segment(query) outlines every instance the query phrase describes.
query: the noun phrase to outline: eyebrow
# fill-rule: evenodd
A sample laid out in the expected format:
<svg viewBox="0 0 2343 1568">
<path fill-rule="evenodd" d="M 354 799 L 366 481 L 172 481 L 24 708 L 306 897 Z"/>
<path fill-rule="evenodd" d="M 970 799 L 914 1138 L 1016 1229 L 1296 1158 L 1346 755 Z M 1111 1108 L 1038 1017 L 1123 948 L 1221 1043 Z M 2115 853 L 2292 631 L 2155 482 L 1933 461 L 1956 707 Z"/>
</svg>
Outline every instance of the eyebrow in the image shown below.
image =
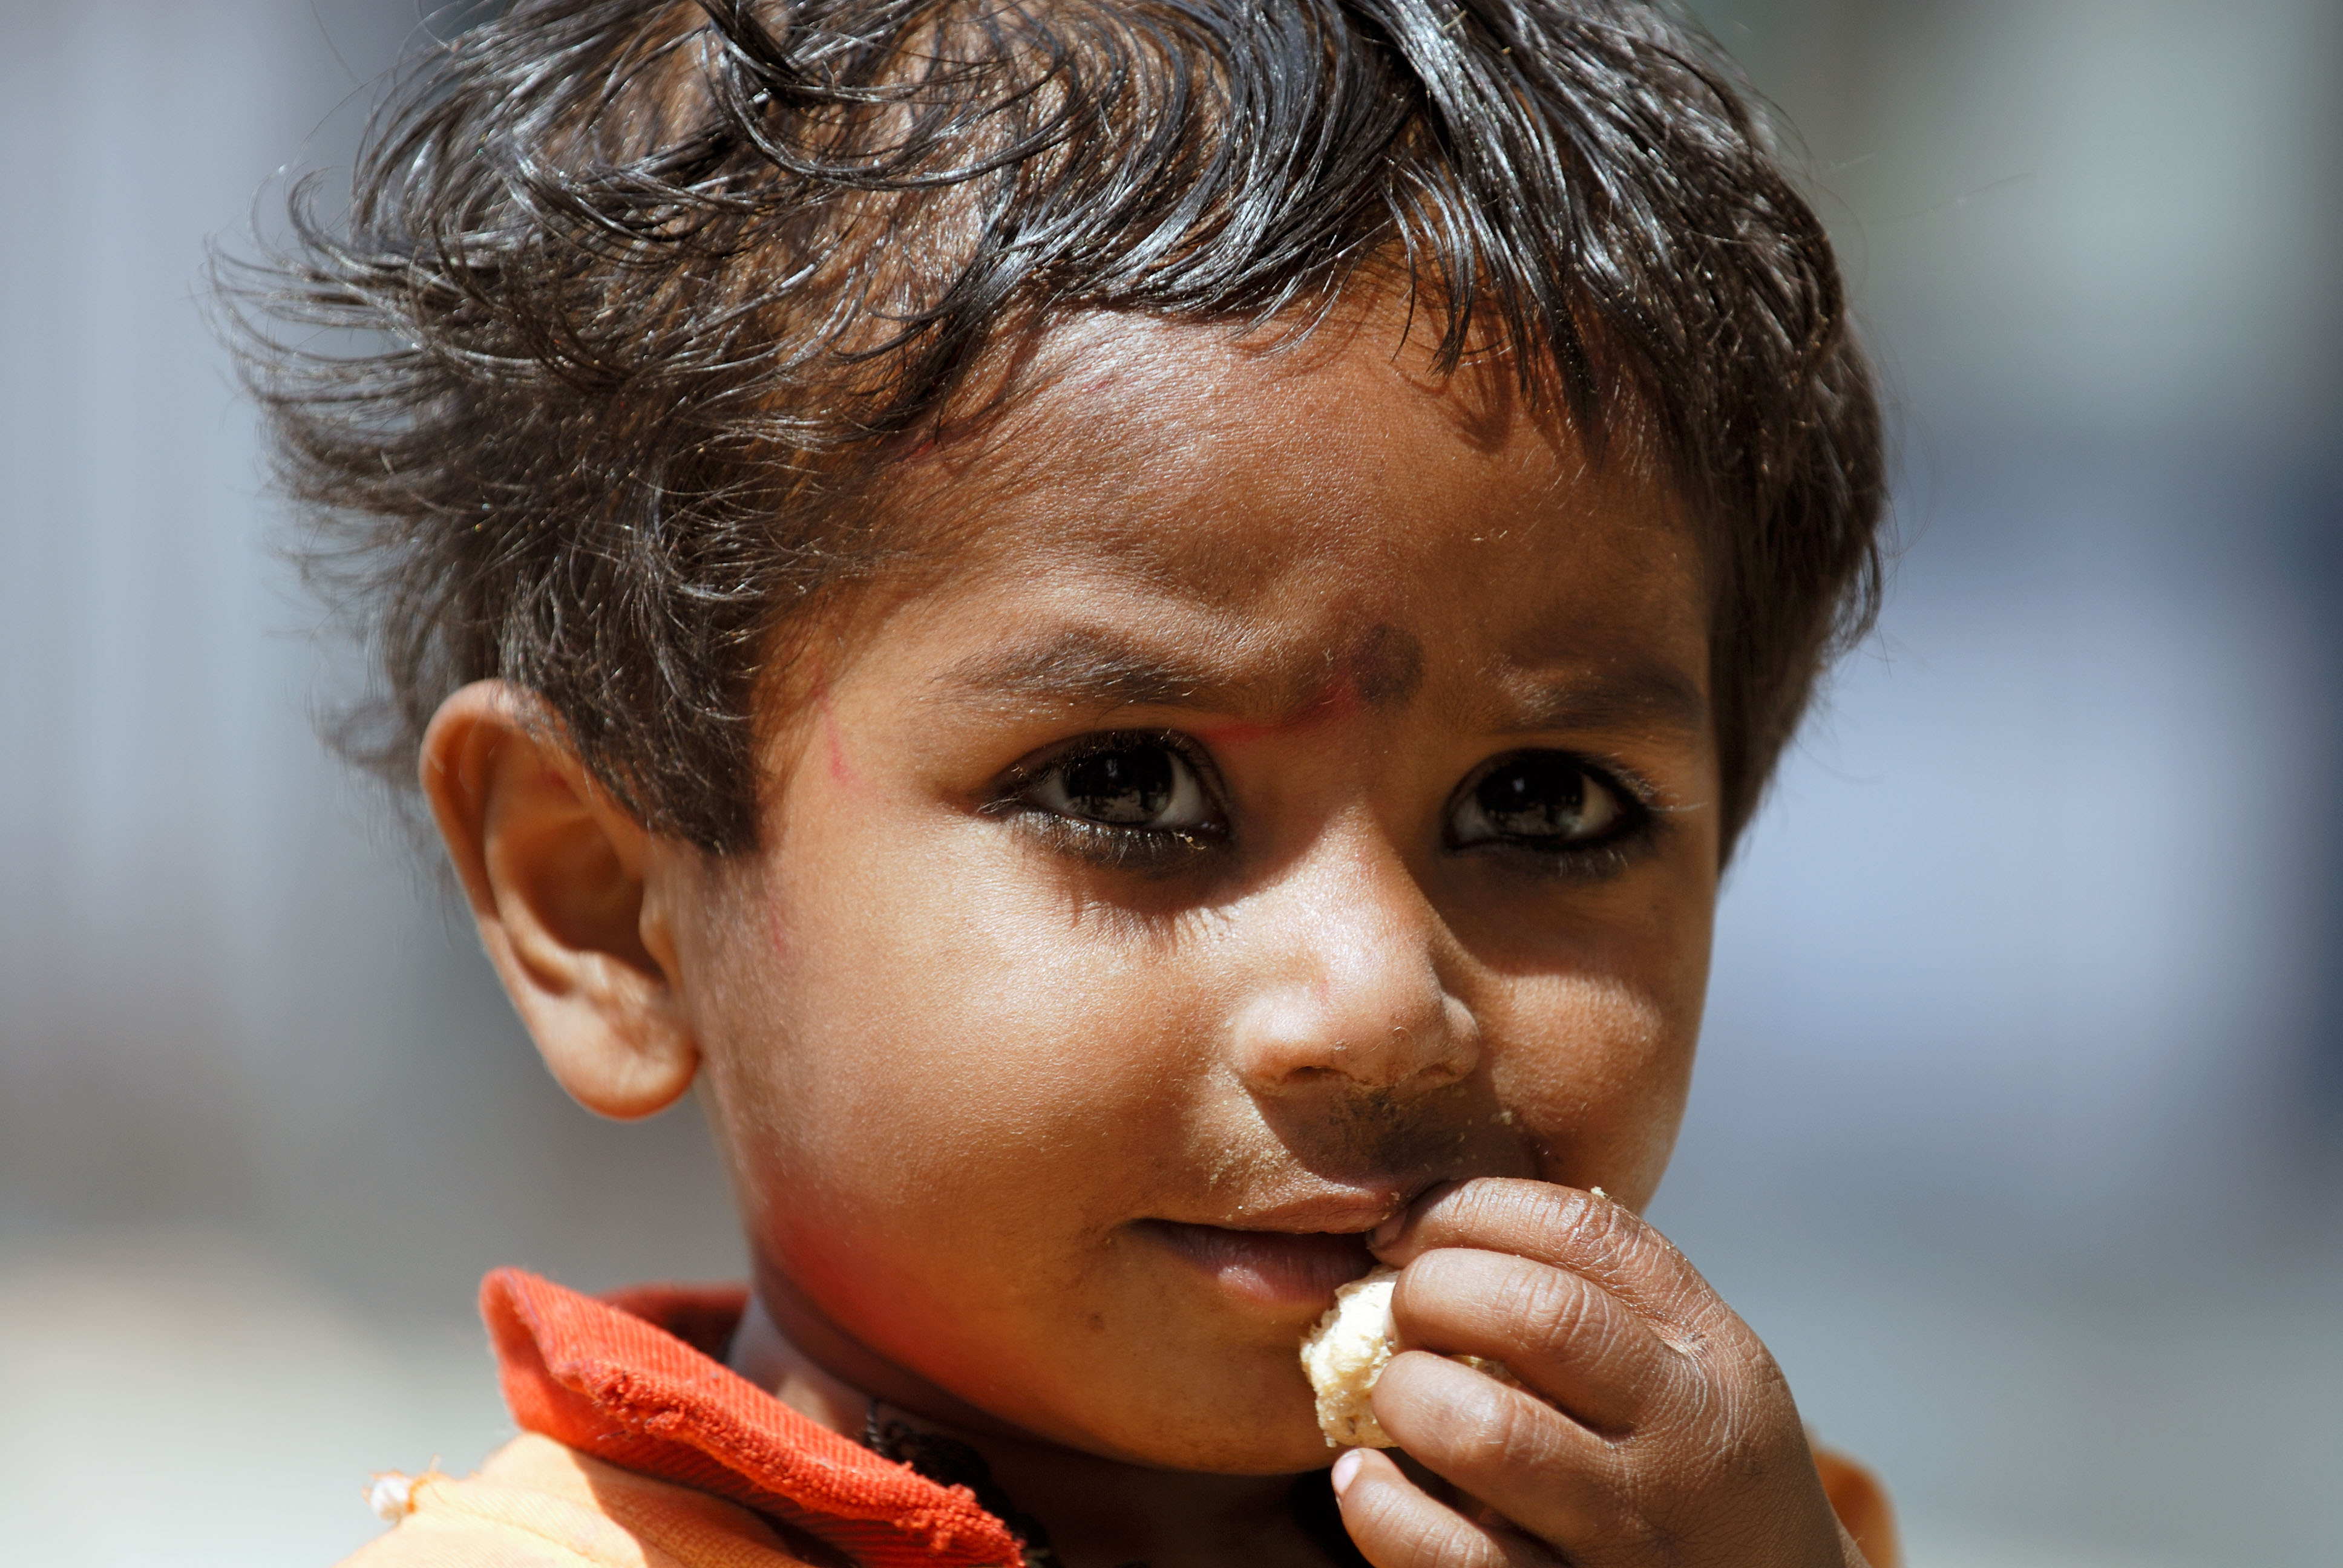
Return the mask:
<svg viewBox="0 0 2343 1568">
<path fill-rule="evenodd" d="M 1226 675 L 1156 652 L 1116 634 L 1092 628 L 1070 628 L 1038 645 L 961 660 L 941 674 L 939 681 L 960 697 L 1009 699 L 1066 709 L 1185 705 L 1230 693 Z"/>
<path fill-rule="evenodd" d="M 985 703 L 1003 701 L 1063 710 L 1102 710 L 1137 707 L 1198 707 L 1262 718 L 1306 699 L 1306 680 L 1271 681 L 1280 695 L 1267 703 L 1252 697 L 1230 669 L 1189 661 L 1102 628 L 1074 628 L 1027 647 L 965 658 L 940 674 L 940 697 Z M 1651 729 L 1696 736 L 1709 722 L 1707 699 L 1696 685 L 1663 665 L 1642 663 L 1594 676 L 1517 670 L 1478 707 L 1483 721 L 1501 735 L 1583 729 L 1614 731 Z"/>
<path fill-rule="evenodd" d="M 1689 736 L 1700 733 L 1710 722 L 1708 700 L 1700 689 L 1677 672 L 1663 666 L 1644 664 L 1597 676 L 1528 674 L 1503 683 L 1506 690 L 1491 717 L 1493 729 L 1503 734 L 1586 729 L 1610 731 L 1658 729 Z"/>
</svg>

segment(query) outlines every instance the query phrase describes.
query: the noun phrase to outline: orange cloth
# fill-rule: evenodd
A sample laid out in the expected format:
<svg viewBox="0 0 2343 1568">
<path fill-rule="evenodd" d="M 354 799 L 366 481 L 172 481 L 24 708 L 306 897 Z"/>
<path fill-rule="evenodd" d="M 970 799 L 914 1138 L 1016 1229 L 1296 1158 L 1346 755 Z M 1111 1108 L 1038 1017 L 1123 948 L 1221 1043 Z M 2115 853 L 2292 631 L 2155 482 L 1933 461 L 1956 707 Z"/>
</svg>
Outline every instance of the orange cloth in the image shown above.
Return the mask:
<svg viewBox="0 0 2343 1568">
<path fill-rule="evenodd" d="M 1892 1508 L 1885 1488 L 1866 1468 L 1844 1456 L 1815 1446 L 1813 1452 L 1827 1500 L 1842 1525 L 1853 1538 L 1872 1568 L 1902 1568 L 1902 1555 Z"/>
<path fill-rule="evenodd" d="M 711 1494 L 617 1468 L 541 1435 L 528 1432 L 498 1451 L 475 1476 L 460 1480 L 434 1473 L 414 1479 L 394 1504 L 407 1510 L 395 1528 L 348 1559 L 345 1568 L 801 1568 L 815 1553 L 788 1539 L 750 1510 Z"/>
<path fill-rule="evenodd" d="M 376 1493 L 398 1526 L 349 1559 L 345 1568 L 1020 1568 L 1017 1539 L 963 1487 L 943 1487 L 812 1422 L 717 1361 L 746 1302 L 742 1290 L 639 1289 L 598 1302 L 517 1270 L 500 1270 L 486 1280 L 481 1296 L 508 1402 L 525 1435 L 497 1452 L 475 1477 L 386 1477 Z M 1875 1568 L 1898 1568 L 1885 1494 L 1859 1466 L 1816 1451 L 1830 1503 Z"/>
</svg>

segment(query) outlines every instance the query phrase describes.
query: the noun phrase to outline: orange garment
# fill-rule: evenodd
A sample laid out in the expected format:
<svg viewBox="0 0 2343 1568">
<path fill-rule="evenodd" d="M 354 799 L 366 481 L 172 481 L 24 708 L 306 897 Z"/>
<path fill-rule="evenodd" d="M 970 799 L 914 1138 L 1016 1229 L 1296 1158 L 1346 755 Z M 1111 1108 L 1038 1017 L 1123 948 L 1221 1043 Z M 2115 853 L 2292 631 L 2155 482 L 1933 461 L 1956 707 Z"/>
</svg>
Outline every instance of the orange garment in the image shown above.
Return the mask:
<svg viewBox="0 0 2343 1568">
<path fill-rule="evenodd" d="M 595 1301 L 517 1270 L 498 1270 L 485 1281 L 481 1298 L 508 1402 L 525 1434 L 498 1452 L 474 1477 L 385 1477 L 377 1502 L 398 1517 L 397 1527 L 347 1560 L 346 1568 L 941 1568 L 1021 1565 L 1017 1539 L 962 1486 L 943 1487 L 818 1424 L 718 1362 L 745 1304 L 744 1291 L 645 1288 Z M 1816 1451 L 1830 1502 L 1876 1568 L 1897 1568 L 1885 1493 L 1859 1466 Z"/>
</svg>

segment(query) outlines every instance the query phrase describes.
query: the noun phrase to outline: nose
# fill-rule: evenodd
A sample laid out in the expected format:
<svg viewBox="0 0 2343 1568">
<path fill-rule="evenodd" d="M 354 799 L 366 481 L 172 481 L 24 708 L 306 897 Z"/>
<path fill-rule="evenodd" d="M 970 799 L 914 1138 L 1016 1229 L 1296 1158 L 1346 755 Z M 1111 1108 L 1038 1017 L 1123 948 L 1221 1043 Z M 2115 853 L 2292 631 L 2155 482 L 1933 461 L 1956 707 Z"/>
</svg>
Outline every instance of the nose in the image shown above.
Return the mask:
<svg viewBox="0 0 2343 1568">
<path fill-rule="evenodd" d="M 1252 1093 L 1285 1098 L 1366 1090 L 1410 1099 L 1469 1076 L 1480 1058 L 1479 1030 L 1470 1009 L 1447 990 L 1434 962 L 1443 931 L 1438 915 L 1396 852 L 1364 832 L 1323 844 L 1245 902 L 1252 986 L 1234 1015 L 1234 1069 Z"/>
</svg>

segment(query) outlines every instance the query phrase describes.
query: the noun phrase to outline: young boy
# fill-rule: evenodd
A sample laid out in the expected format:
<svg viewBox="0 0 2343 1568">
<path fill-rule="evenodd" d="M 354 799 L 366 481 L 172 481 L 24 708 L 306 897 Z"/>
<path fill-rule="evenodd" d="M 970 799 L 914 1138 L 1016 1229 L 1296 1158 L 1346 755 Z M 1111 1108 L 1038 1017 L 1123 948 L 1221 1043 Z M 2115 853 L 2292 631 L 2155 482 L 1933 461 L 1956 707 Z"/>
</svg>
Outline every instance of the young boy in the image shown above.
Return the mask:
<svg viewBox="0 0 2343 1568">
<path fill-rule="evenodd" d="M 598 1302 L 508 1271 L 483 1300 L 521 1436 L 471 1479 L 387 1477 L 377 1496 L 398 1524 L 355 1562 L 413 1564 L 1729 1564 L 1891 1563 L 1884 1504 L 1857 1471 L 1814 1453 L 1765 1349 L 1639 1213 L 1665 1166 L 1693 1063 L 1718 874 L 1825 659 L 1872 606 L 1881 486 L 1877 416 L 1825 240 L 1689 27 L 1630 0 L 818 0 L 801 5 L 525 0 L 435 58 L 376 129 L 346 227 L 307 225 L 267 302 L 284 318 L 380 335 L 353 356 L 264 347 L 259 377 L 296 496 L 337 524 L 387 686 L 371 756 L 419 775 L 493 962 L 554 1074 L 589 1110 L 637 1118 L 699 1088 L 740 1202 L 752 1267 L 747 1292 L 646 1291 Z M 1337 1289 L 1393 1265 L 1393 1358 L 1371 1398 L 1395 1451 L 1329 1447 L 1297 1352 Z"/>
</svg>

